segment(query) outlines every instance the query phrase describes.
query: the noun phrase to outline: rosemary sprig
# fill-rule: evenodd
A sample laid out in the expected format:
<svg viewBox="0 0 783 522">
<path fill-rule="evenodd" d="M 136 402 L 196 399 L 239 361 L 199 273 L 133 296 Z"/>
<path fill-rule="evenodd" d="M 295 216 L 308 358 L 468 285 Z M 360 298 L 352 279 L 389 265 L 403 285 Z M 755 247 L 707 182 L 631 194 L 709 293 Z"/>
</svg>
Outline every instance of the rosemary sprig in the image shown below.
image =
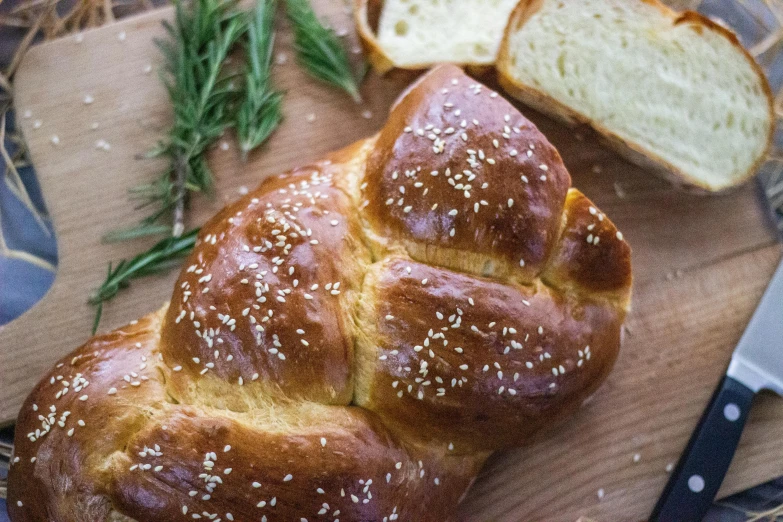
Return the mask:
<svg viewBox="0 0 783 522">
<path fill-rule="evenodd" d="M 361 102 L 358 83 L 354 75 L 349 59 L 339 38 L 334 31 L 323 26 L 314 12 L 308 0 L 285 0 L 287 16 L 292 26 L 294 34 L 294 44 L 298 61 L 308 72 L 313 77 L 342 89 L 350 95 L 357 103 Z"/>
<path fill-rule="evenodd" d="M 275 37 L 274 28 L 274 16 L 277 3 L 276 0 L 258 0 L 247 32 L 245 86 L 242 102 L 238 110 L 236 120 L 236 129 L 243 160 L 246 160 L 248 153 L 265 141 L 279 124 L 282 118 L 282 93 L 275 91 L 271 83 L 271 70 L 273 46 Z"/>
<path fill-rule="evenodd" d="M 145 252 L 141 253 L 129 260 L 121 260 L 114 268 L 109 264 L 108 272 L 103 283 L 89 299 L 89 303 L 97 307 L 92 330 L 93 336 L 97 330 L 102 314 L 103 303 L 113 298 L 120 290 L 129 286 L 131 280 L 152 274 L 161 272 L 179 264 L 179 261 L 193 250 L 199 229 L 197 228 L 179 237 L 168 237 L 155 244 L 152 248 Z"/>
<path fill-rule="evenodd" d="M 236 8 L 236 0 L 193 0 L 186 9 L 181 0 L 175 2 L 176 11 L 174 24 L 164 23 L 170 39 L 156 41 L 165 58 L 164 82 L 174 110 L 174 122 L 167 136 L 149 156 L 164 156 L 168 158 L 168 166 L 155 182 L 132 189 L 131 196 L 140 201 L 140 208 L 151 206 L 155 209 L 135 227 L 111 233 L 103 239 L 115 240 L 160 233 L 163 218 L 171 217 L 171 235 L 180 236 L 184 230 L 184 208 L 190 192 L 209 192 L 212 187 L 212 174 L 203 152 L 234 122 L 233 106 L 240 92 L 233 85 L 237 75 L 227 72 L 224 64 L 231 50 L 247 29 L 247 15 Z"/>
<path fill-rule="evenodd" d="M 92 333 L 98 328 L 104 302 L 110 300 L 133 279 L 172 267 L 194 247 L 197 229 L 183 236 L 185 204 L 191 192 L 208 192 L 212 186 L 212 175 L 206 160 L 205 151 L 228 127 L 236 126 L 244 157 L 268 137 L 281 121 L 281 94 L 273 90 L 270 76 L 276 0 L 259 0 L 252 17 L 237 8 L 237 0 L 192 0 L 185 9 L 181 0 L 175 0 L 176 12 L 174 25 L 164 23 L 170 39 L 157 42 L 165 58 L 164 82 L 174 109 L 174 121 L 168 135 L 148 157 L 166 156 L 169 166 L 154 182 L 132 188 L 130 196 L 140 201 L 140 208 L 152 206 L 154 210 L 138 226 L 109 233 L 105 240 L 126 240 L 144 236 L 166 234 L 170 236 L 129 261 L 120 261 L 113 269 L 110 264 L 105 281 L 88 301 L 97 307 Z M 236 87 L 241 73 L 228 71 L 225 61 L 235 45 L 244 37 L 247 63 L 244 72 L 244 91 Z M 163 221 L 168 216 L 172 218 L 173 227 Z"/>
</svg>

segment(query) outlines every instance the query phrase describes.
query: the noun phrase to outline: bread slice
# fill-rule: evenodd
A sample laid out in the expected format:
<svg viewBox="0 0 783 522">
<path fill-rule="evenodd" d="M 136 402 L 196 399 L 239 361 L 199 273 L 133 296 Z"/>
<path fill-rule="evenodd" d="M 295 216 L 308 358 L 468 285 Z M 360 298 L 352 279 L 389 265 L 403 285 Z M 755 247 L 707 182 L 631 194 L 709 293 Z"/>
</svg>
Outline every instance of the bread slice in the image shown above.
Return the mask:
<svg viewBox="0 0 783 522">
<path fill-rule="evenodd" d="M 467 65 L 491 65 L 495 62 L 502 35 L 510 14 L 518 0 L 356 0 L 355 11 L 356 23 L 372 64 L 377 69 L 384 72 L 394 67 L 405 69 L 424 69 L 434 64 L 443 62 Z"/>
<path fill-rule="evenodd" d="M 742 183 L 754 173 L 763 160 L 771 143 L 774 122 L 771 91 L 761 70 L 731 32 L 693 12 L 676 13 L 654 0 L 522 0 L 510 17 L 497 62 L 501 84 L 511 95 L 536 108 L 572 124 L 590 124 L 635 163 L 654 168 L 678 184 L 707 191 L 720 191 Z"/>
</svg>

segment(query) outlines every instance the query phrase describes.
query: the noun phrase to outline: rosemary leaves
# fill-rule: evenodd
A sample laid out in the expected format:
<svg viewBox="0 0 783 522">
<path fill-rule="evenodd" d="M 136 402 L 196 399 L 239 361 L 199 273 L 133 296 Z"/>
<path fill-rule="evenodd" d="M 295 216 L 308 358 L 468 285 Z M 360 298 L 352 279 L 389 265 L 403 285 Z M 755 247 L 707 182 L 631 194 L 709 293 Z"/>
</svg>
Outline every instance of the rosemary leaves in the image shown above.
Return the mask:
<svg viewBox="0 0 783 522">
<path fill-rule="evenodd" d="M 107 276 L 102 284 L 90 298 L 89 303 L 96 306 L 96 314 L 93 325 L 92 334 L 96 332 L 102 315 L 103 303 L 111 299 L 122 289 L 127 287 L 131 280 L 148 275 L 161 272 L 178 265 L 181 259 L 190 253 L 195 244 L 199 229 L 195 229 L 179 237 L 170 237 L 163 239 L 146 252 L 141 253 L 129 260 L 122 260 L 113 268 L 109 265 Z"/>
<path fill-rule="evenodd" d="M 236 130 L 243 159 L 247 158 L 248 153 L 265 141 L 278 125 L 282 118 L 281 106 L 282 102 L 282 93 L 275 91 L 271 84 L 271 69 L 274 38 L 274 18 L 276 1 L 259 0 L 257 4 L 247 32 L 247 40 L 245 54 L 247 63 L 245 77 L 245 92 L 243 101 L 238 110 L 236 118 Z"/>
<path fill-rule="evenodd" d="M 174 120 L 167 137 L 148 156 L 165 156 L 168 160 L 168 168 L 152 183 L 136 187 L 130 192 L 141 208 L 154 207 L 153 211 L 136 227 L 111 233 L 105 240 L 121 240 L 169 231 L 175 238 L 184 232 L 184 210 L 190 192 L 209 192 L 212 186 L 212 175 L 204 154 L 207 149 L 234 121 L 232 106 L 240 93 L 234 86 L 236 75 L 226 71 L 225 61 L 235 44 L 247 32 L 248 24 L 246 15 L 237 9 L 235 0 L 193 0 L 186 9 L 178 0 L 174 23 L 163 22 L 170 39 L 156 41 L 165 61 L 163 79 L 173 108 Z M 172 223 L 168 231 L 164 220 Z"/>
<path fill-rule="evenodd" d="M 106 279 L 88 301 L 97 307 L 93 331 L 97 329 L 102 313 L 103 303 L 111 299 L 133 279 L 174 266 L 178 260 L 189 253 L 195 242 L 197 229 L 182 236 L 185 228 L 185 208 L 191 192 L 210 192 L 213 180 L 205 152 L 228 128 L 236 126 L 245 155 L 268 138 L 281 120 L 281 95 L 272 89 L 270 76 L 275 0 L 259 0 L 252 16 L 238 9 L 236 0 L 194 0 L 186 7 L 177 0 L 174 24 L 163 23 L 170 38 L 157 42 L 165 61 L 163 79 L 174 111 L 174 121 L 165 139 L 148 156 L 166 156 L 169 165 L 154 182 L 133 188 L 130 195 L 139 201 L 141 208 L 154 208 L 137 226 L 107 234 L 106 240 L 123 240 L 152 235 L 169 235 L 149 250 L 109 268 Z M 227 58 L 240 41 L 245 41 L 246 69 L 237 71 L 229 68 Z"/>
<path fill-rule="evenodd" d="M 173 23 L 164 23 L 169 39 L 156 42 L 164 57 L 163 79 L 174 113 L 173 123 L 166 136 L 147 157 L 165 157 L 168 165 L 153 182 L 132 188 L 131 197 L 150 213 L 135 226 L 107 234 L 103 239 L 113 241 L 156 235 L 168 235 L 149 250 L 109 268 L 107 277 L 88 302 L 97 307 L 93 331 L 99 325 L 103 303 L 111 299 L 133 279 L 173 266 L 193 248 L 197 231 L 182 235 L 185 229 L 185 211 L 192 193 L 211 193 L 213 178 L 205 153 L 229 128 L 235 129 L 243 159 L 268 139 L 282 119 L 282 94 L 273 87 L 271 76 L 276 0 L 258 0 L 251 14 L 240 10 L 236 0 L 175 0 L 175 18 Z M 314 77 L 345 90 L 355 101 L 360 101 L 359 88 L 345 50 L 336 34 L 321 24 L 307 0 L 285 0 L 286 11 L 294 31 L 296 52 L 301 65 Z M 244 64 L 230 64 L 229 56 L 238 46 L 243 50 Z"/>
<path fill-rule="evenodd" d="M 308 0 L 285 0 L 286 12 L 293 29 L 295 46 L 298 61 L 310 75 L 317 79 L 337 87 L 348 93 L 357 103 L 361 102 L 359 87 L 346 52 L 338 36 L 330 29 L 321 24 L 314 12 Z M 365 71 L 367 66 L 362 66 Z"/>
</svg>

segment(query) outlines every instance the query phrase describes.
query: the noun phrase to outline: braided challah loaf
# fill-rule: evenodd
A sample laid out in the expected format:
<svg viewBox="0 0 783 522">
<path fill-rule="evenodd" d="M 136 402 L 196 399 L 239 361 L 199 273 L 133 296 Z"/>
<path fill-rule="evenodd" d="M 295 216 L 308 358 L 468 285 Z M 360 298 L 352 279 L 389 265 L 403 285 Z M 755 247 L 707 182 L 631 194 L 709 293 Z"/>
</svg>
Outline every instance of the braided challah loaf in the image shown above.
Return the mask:
<svg viewBox="0 0 783 522">
<path fill-rule="evenodd" d="M 449 518 L 491 450 L 519 445 L 575 410 L 604 380 L 616 359 L 631 286 L 630 249 L 612 223 L 574 188 L 558 154 L 540 132 L 511 105 L 452 66 L 441 66 L 424 76 L 399 100 L 382 132 L 314 164 L 272 178 L 207 222 L 176 284 L 171 303 L 158 312 L 111 333 L 95 337 L 55 366 L 28 398 L 20 413 L 9 485 L 9 508 L 13 521 L 321 521 L 442 521 Z"/>
</svg>

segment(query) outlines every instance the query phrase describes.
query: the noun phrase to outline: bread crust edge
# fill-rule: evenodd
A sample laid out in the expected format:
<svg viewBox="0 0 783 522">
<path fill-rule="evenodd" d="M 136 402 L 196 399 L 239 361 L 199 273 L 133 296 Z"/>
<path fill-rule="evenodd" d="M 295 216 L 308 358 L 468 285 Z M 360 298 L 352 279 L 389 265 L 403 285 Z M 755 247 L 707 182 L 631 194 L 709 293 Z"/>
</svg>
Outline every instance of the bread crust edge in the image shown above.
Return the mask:
<svg viewBox="0 0 783 522">
<path fill-rule="evenodd" d="M 610 130 L 544 92 L 514 79 L 508 66 L 510 35 L 516 30 L 540 8 L 545 0 L 521 0 L 510 15 L 499 50 L 496 66 L 499 83 L 507 94 L 571 127 L 585 125 L 595 130 L 611 148 L 630 161 L 657 174 L 678 188 L 697 194 L 711 194 L 728 192 L 742 185 L 752 178 L 765 161 L 773 144 L 775 128 L 774 99 L 771 88 L 763 71 L 750 54 L 741 44 L 733 32 L 694 11 L 676 12 L 657 0 L 638 0 L 657 8 L 676 25 L 686 23 L 703 30 L 711 31 L 725 38 L 744 57 L 758 77 L 767 103 L 767 111 L 769 123 L 765 147 L 748 170 L 736 179 L 721 185 L 710 184 L 677 167 L 640 145 L 619 136 Z"/>
</svg>

